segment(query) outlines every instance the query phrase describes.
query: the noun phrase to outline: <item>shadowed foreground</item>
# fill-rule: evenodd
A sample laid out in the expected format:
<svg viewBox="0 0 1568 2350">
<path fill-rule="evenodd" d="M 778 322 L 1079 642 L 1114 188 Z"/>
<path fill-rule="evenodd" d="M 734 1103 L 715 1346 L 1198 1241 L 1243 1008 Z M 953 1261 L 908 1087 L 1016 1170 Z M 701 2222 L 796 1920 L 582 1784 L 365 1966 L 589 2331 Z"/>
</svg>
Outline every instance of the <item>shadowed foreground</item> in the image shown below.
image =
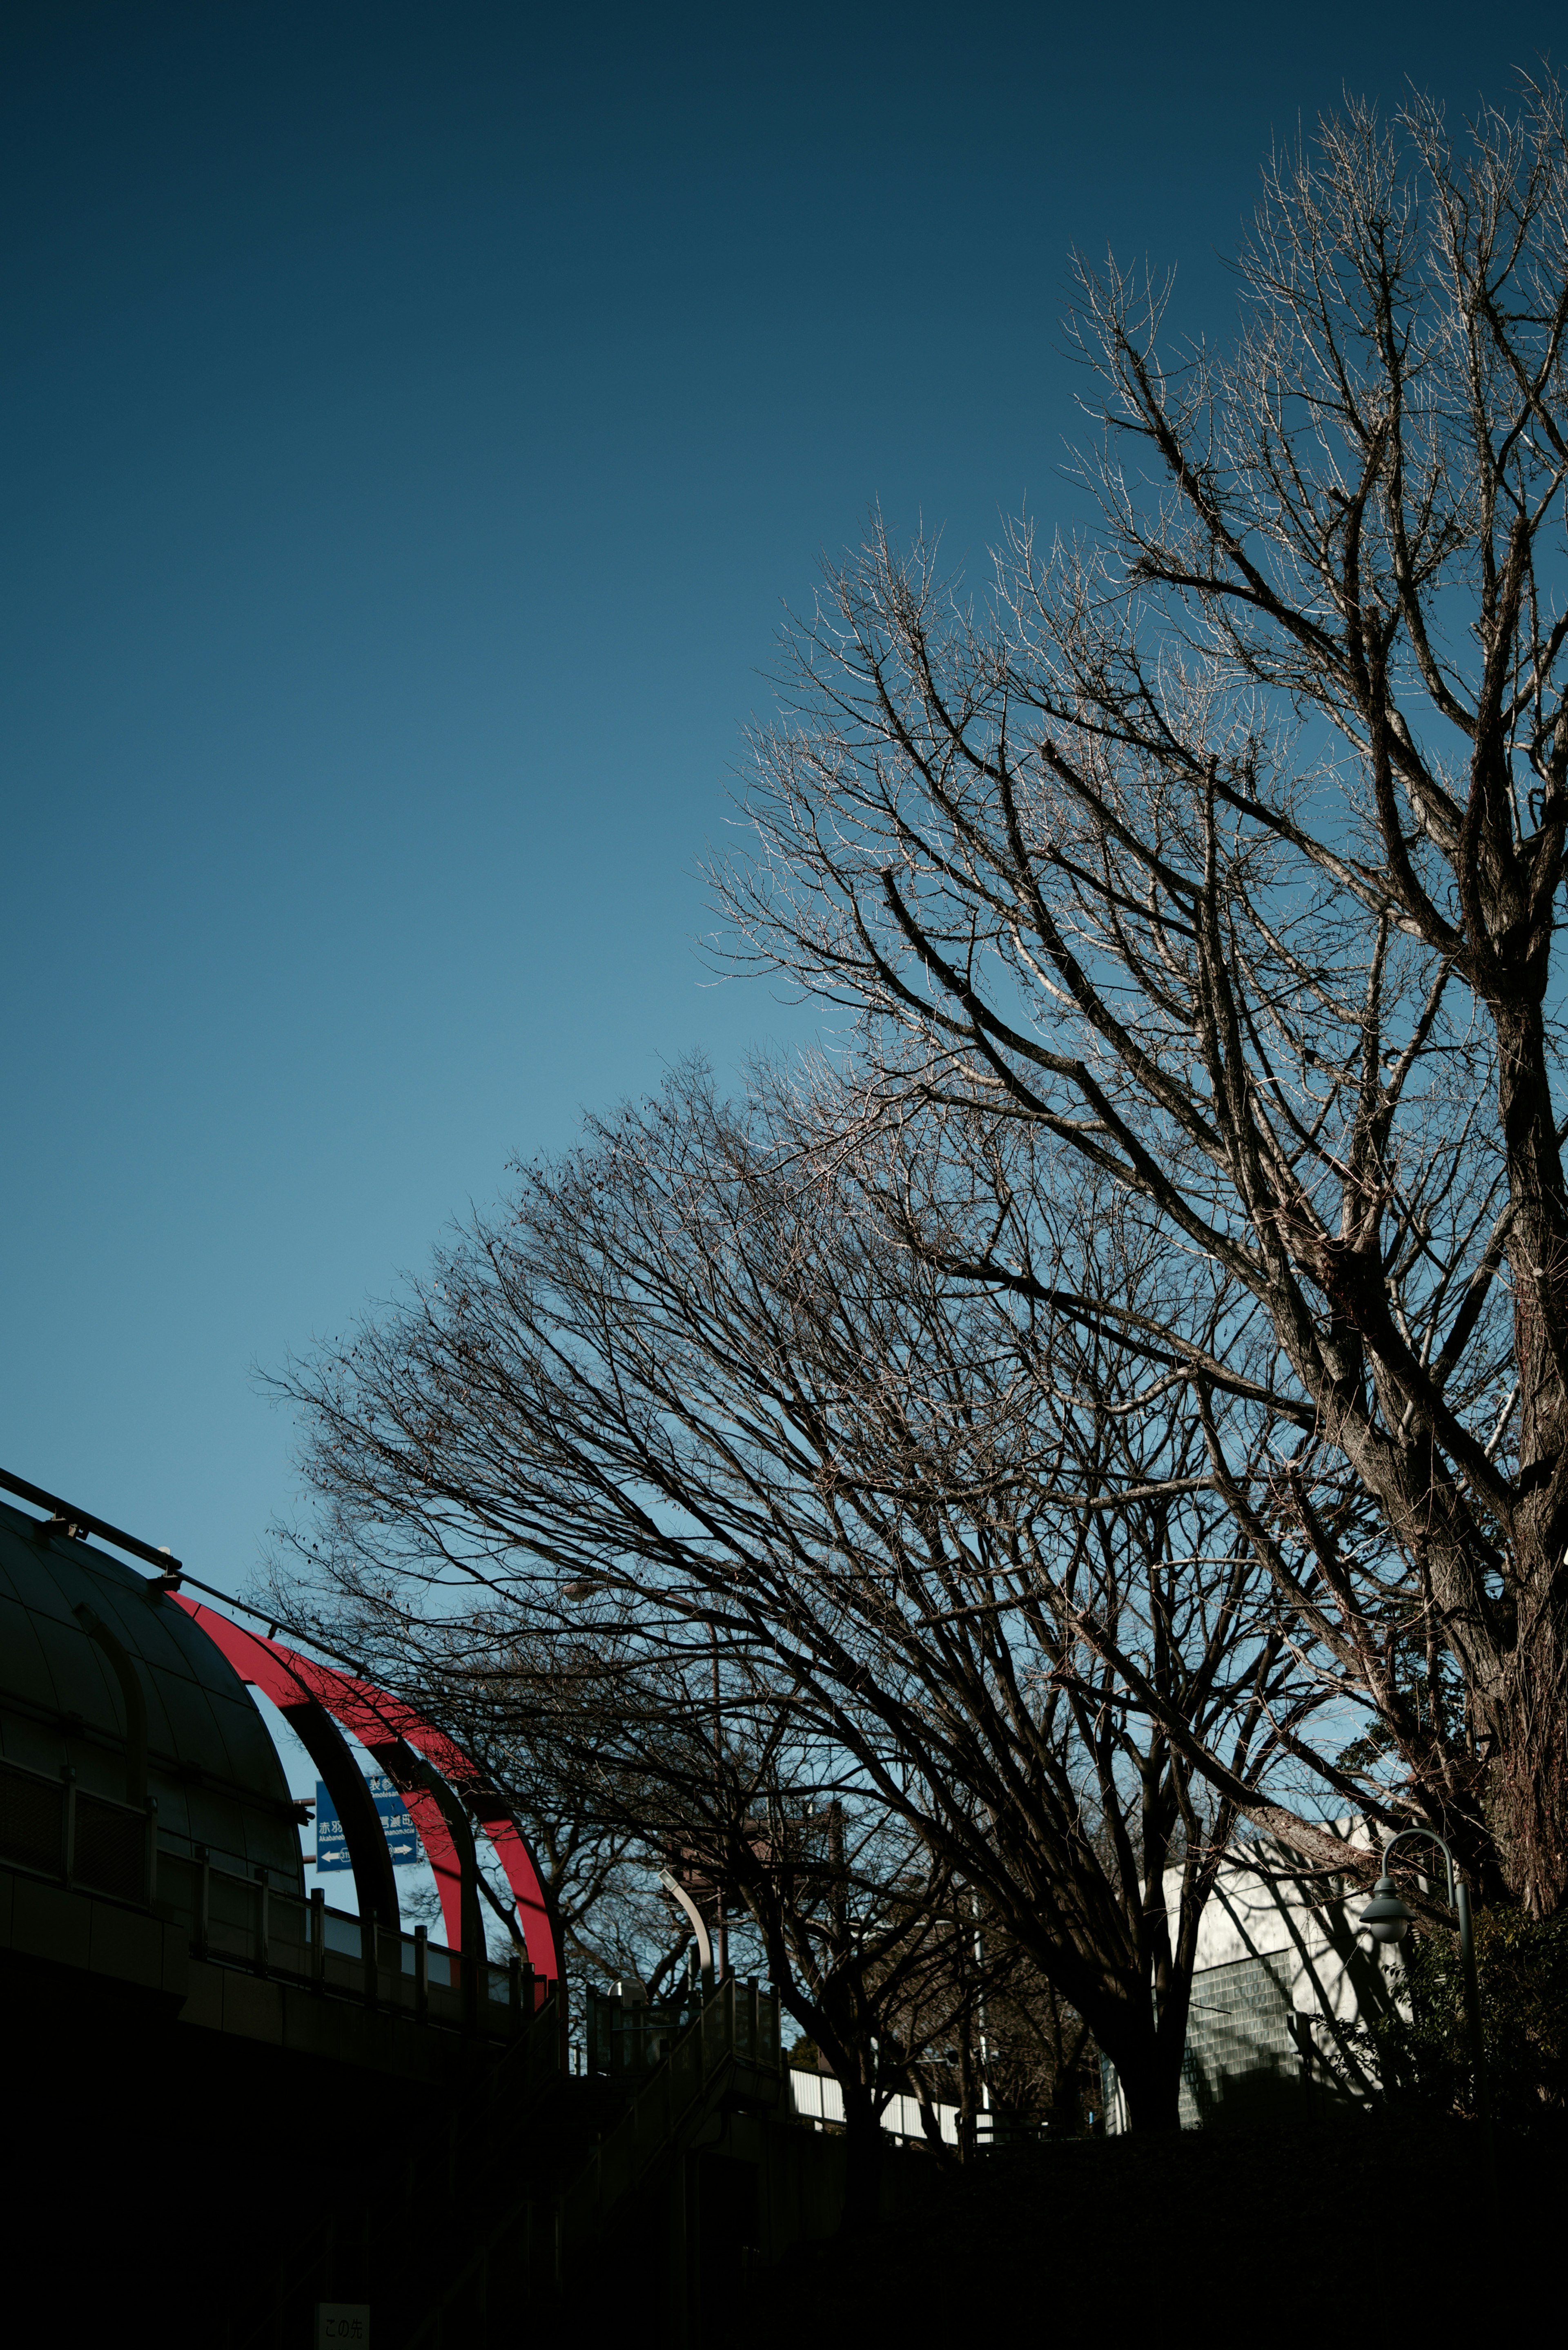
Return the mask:
<svg viewBox="0 0 1568 2350">
<path fill-rule="evenodd" d="M 1437 2314 L 1427 2295 L 1528 2306 L 1557 2272 L 1568 2165 L 1568 2138 L 1502 2146 L 1498 2219 L 1487 2218 L 1473 2134 L 1466 2126 L 1384 2121 L 1357 2115 L 1303 2129 L 1186 2134 L 1176 2139 L 1089 2141 L 997 2154 L 981 2166 L 946 2177 L 919 2205 L 862 2241 L 804 2244 L 751 2282 L 745 2334 L 758 2350 L 782 2350 L 805 2339 L 874 2340 L 897 2312 L 926 2339 L 961 2338 L 956 2330 L 1078 2319 L 1113 2324 L 1138 2310 L 1199 2313 L 1193 2293 L 1213 2297 L 1210 2314 L 1253 2325 L 1272 2307 L 1269 2328 L 1286 2337 L 1338 2312 L 1335 2328 L 1380 2304 L 1392 2324 Z"/>
</svg>

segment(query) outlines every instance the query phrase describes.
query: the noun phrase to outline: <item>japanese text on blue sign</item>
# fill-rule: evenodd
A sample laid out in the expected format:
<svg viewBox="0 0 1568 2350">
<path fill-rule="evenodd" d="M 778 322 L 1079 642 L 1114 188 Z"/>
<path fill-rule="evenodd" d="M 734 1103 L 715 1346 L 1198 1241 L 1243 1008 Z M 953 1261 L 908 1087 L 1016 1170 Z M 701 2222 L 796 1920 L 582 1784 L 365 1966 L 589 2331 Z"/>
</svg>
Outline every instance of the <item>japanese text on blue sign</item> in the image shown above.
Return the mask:
<svg viewBox="0 0 1568 2350">
<path fill-rule="evenodd" d="M 403 1796 L 386 1775 L 373 1773 L 367 1781 L 395 1866 L 414 1865 L 422 1857 L 419 1838 L 406 1809 Z M 351 1868 L 348 1843 L 332 1797 L 323 1782 L 317 1782 L 316 1831 L 317 1835 L 316 1865 L 317 1871 Z"/>
</svg>

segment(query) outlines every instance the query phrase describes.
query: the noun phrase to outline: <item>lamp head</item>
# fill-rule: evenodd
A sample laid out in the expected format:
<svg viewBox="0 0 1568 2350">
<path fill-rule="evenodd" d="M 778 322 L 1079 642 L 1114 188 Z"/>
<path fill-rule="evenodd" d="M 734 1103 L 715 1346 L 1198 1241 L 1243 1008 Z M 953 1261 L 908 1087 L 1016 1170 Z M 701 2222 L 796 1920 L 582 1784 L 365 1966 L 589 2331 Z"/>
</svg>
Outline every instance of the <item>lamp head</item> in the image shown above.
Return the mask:
<svg viewBox="0 0 1568 2350">
<path fill-rule="evenodd" d="M 1377 1882 L 1372 1899 L 1361 1914 L 1358 1923 L 1368 1930 L 1377 1942 L 1396 1945 L 1403 1939 L 1415 1921 L 1413 1913 L 1398 1897 L 1391 1878 L 1384 1874 Z"/>
</svg>

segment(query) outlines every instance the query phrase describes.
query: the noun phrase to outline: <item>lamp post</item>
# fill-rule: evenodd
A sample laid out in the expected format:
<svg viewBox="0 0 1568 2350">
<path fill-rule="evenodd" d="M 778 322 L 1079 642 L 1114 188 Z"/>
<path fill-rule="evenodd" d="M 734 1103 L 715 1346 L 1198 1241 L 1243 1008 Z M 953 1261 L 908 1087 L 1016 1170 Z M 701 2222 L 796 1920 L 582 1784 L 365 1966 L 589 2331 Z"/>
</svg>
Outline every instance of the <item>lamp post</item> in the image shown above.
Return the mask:
<svg viewBox="0 0 1568 2350">
<path fill-rule="evenodd" d="M 1430 1827 L 1419 1826 L 1399 1831 L 1383 1849 L 1384 1871 L 1359 1921 L 1381 1945 L 1401 1944 L 1415 1921 L 1414 1914 L 1398 1896 L 1387 1867 L 1392 1856 L 1400 1843 L 1424 1837 L 1438 1846 L 1446 1859 L 1448 1903 L 1458 1918 L 1461 1971 L 1474 2069 L 1484 2171 L 1490 2195 L 1495 2199 L 1496 2180 L 1489 2087 L 1481 2022 L 1469 1891 L 1457 1871 L 1451 1851 L 1440 1835 Z"/>
<path fill-rule="evenodd" d="M 713 1746 L 716 1807 L 722 1808 L 722 1727 L 720 1654 L 717 1626 L 678 1593 L 664 1589 L 659 1597 L 697 1621 L 706 1621 L 711 1652 Z M 728 1930 L 722 1886 L 717 1884 L 714 1888 L 716 1916 L 711 1940 L 705 1929 L 699 1927 L 699 1946 L 705 1995 L 728 1976 Z M 634 1581 L 601 1568 L 562 1585 L 562 1596 L 575 1604 L 602 1590 L 620 1590 L 639 1597 L 642 1596 Z M 689 1907 L 686 1896 L 663 1871 L 663 1880 L 684 1908 Z"/>
</svg>

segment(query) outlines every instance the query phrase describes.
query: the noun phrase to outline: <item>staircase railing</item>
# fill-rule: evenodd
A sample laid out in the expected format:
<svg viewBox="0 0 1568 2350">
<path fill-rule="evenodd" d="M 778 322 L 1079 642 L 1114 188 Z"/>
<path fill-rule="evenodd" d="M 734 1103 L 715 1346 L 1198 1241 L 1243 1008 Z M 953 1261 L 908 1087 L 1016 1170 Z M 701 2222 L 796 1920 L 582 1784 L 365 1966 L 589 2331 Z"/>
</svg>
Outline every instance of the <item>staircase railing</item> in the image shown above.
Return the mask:
<svg viewBox="0 0 1568 2350">
<path fill-rule="evenodd" d="M 782 2079 L 777 1999 L 752 1983 L 738 1986 L 732 1976 L 722 1984 L 635 2095 L 618 2123 L 594 2147 L 575 2178 L 552 2199 L 524 2192 L 506 2207 L 407 2340 L 406 2350 L 441 2349 L 449 2319 L 463 2312 L 462 2339 L 483 2344 L 492 2268 L 503 2263 L 509 2287 L 514 2291 L 521 2273 L 558 2291 L 567 2272 L 601 2237 L 614 2211 L 707 2111 L 716 2086 L 742 2066 L 771 2077 L 771 2095 L 759 2081 L 751 2093 L 758 2103 L 776 2102 Z"/>
</svg>

